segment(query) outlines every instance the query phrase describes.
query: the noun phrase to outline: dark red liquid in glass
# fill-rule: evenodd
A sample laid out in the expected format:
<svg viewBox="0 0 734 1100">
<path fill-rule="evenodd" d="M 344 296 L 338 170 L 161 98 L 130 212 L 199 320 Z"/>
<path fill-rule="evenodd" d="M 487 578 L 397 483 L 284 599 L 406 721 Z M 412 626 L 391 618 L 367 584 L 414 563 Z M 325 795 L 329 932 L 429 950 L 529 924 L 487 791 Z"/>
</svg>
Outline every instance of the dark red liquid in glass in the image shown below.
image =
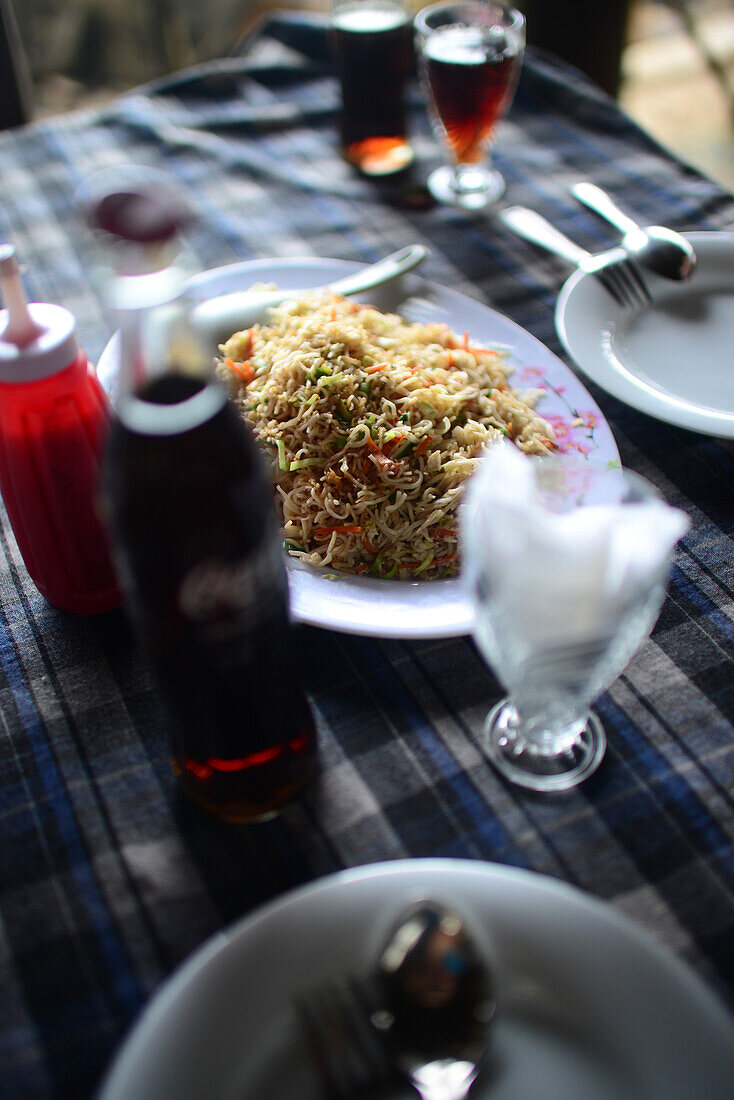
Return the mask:
<svg viewBox="0 0 734 1100">
<path fill-rule="evenodd" d="M 423 60 L 425 75 L 436 112 L 455 160 L 462 164 L 478 163 L 482 158 L 484 149 L 498 120 L 504 115 L 514 93 L 520 66 L 520 53 L 508 48 L 479 52 L 468 40 L 468 48 L 463 47 L 458 30 L 450 41 L 448 35 L 439 34 L 425 44 Z"/>
<path fill-rule="evenodd" d="M 336 13 L 333 24 L 334 43 L 342 92 L 341 139 L 347 160 L 368 172 L 390 171 L 403 167 L 413 158 L 408 144 L 405 102 L 405 86 L 412 66 L 412 35 L 407 15 L 399 5 L 377 5 L 373 8 L 365 3 Z"/>
</svg>

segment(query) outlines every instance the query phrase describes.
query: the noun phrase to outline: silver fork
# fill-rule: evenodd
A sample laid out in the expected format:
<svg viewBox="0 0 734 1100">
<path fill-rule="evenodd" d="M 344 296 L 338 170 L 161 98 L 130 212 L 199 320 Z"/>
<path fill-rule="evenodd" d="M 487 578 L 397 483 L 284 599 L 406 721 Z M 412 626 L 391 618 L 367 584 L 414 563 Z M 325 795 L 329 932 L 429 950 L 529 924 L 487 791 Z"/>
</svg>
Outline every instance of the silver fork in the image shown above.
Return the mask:
<svg viewBox="0 0 734 1100">
<path fill-rule="evenodd" d="M 323 1100 L 372 1100 L 405 1097 L 407 1088 L 390 1059 L 383 1039 L 371 1020 L 367 993 L 363 984 L 355 979 L 345 978 L 324 984 L 297 998 L 295 1005 L 296 1013 L 319 1079 Z"/>
<path fill-rule="evenodd" d="M 623 249 L 617 248 L 594 254 L 587 251 L 568 238 L 537 212 L 521 206 L 513 206 L 502 211 L 499 216 L 506 226 L 523 238 L 567 259 L 583 271 L 595 276 L 619 305 L 624 308 L 642 307 L 651 301 L 652 297 L 637 264 L 627 256 Z"/>
</svg>

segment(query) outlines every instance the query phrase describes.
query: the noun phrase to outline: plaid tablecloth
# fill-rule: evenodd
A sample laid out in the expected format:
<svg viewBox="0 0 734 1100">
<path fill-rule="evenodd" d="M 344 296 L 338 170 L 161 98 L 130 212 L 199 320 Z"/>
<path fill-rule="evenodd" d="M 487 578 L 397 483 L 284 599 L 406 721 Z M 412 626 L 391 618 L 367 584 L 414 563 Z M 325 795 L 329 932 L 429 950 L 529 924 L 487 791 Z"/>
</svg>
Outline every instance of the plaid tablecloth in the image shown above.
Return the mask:
<svg viewBox="0 0 734 1100">
<path fill-rule="evenodd" d="M 693 520 L 679 548 L 667 601 L 653 635 L 597 706 L 609 738 L 608 754 L 598 773 L 575 792 L 557 797 L 534 796 L 504 784 L 484 761 L 480 748 L 483 718 L 501 690 L 468 638 L 414 643 L 386 641 L 301 628 L 304 678 L 319 723 L 323 768 L 319 783 L 278 821 L 255 827 L 223 827 L 180 804 L 169 772 L 162 716 L 141 655 L 120 613 L 89 619 L 60 614 L 43 601 L 28 578 L 3 509 L 0 518 L 0 1089 L 3 1097 L 91 1096 L 110 1057 L 141 1009 L 172 969 L 215 930 L 289 888 L 341 868 L 399 857 L 452 856 L 510 864 L 555 876 L 606 900 L 689 963 L 734 1006 L 734 460 L 728 447 L 649 418 L 594 390 L 627 465 L 645 475 Z M 492 213 L 472 216 L 415 202 L 420 191 L 360 179 L 341 161 L 335 140 L 338 99 L 322 26 L 287 15 L 266 22 L 233 56 L 124 96 L 107 109 L 54 119 L 0 136 L 0 237 L 17 243 L 32 298 L 63 303 L 75 313 L 89 355 L 97 357 L 111 331 L 90 278 L 89 243 L 73 209 L 76 189 L 93 169 L 130 160 L 165 168 L 190 191 L 200 215 L 190 243 L 202 269 L 255 257 L 315 255 L 368 262 L 416 240 L 431 248 L 422 274 L 496 306 L 561 354 L 551 315 L 565 266 L 510 235 Z M 568 195 L 569 183 L 587 177 L 606 187 L 644 220 L 708 230 L 734 225 L 734 198 L 664 152 L 585 79 L 546 56 L 529 51 L 514 108 L 500 133 L 496 158 L 510 185 L 505 200 L 534 206 L 586 247 L 599 250 L 614 238 Z M 411 108 L 419 176 L 439 159 L 416 88 Z"/>
</svg>

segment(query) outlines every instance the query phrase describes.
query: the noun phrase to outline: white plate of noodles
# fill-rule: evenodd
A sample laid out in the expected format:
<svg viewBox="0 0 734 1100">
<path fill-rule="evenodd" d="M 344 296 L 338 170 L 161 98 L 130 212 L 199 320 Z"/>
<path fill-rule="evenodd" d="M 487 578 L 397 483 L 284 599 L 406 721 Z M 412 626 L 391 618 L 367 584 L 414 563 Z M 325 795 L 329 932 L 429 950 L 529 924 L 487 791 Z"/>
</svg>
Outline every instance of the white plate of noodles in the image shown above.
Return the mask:
<svg viewBox="0 0 734 1100">
<path fill-rule="evenodd" d="M 269 457 L 283 525 L 293 617 L 299 622 L 344 632 L 383 637 L 440 638 L 471 633 L 474 612 L 459 579 L 456 514 L 465 484 L 485 447 L 507 436 L 526 453 L 574 452 L 604 464 L 620 461 L 613 435 L 596 404 L 570 369 L 527 331 L 483 304 L 412 275 L 353 300 L 318 294 L 297 295 L 244 333 L 235 334 L 219 351 L 217 370 Z M 195 298 L 201 301 L 263 283 L 294 291 L 322 287 L 358 267 L 345 261 L 306 258 L 250 261 L 206 272 L 191 282 Z M 101 355 L 97 373 L 108 392 L 114 393 L 118 359 L 114 337 Z"/>
</svg>

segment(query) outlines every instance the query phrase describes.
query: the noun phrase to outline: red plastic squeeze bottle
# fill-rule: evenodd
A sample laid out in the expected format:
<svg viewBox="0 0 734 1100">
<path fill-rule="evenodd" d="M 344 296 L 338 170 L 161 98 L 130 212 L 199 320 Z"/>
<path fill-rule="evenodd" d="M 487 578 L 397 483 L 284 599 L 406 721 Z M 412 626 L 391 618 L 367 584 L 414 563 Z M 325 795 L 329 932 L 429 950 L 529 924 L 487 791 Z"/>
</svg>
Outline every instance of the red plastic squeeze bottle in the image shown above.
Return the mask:
<svg viewBox="0 0 734 1100">
<path fill-rule="evenodd" d="M 69 311 L 57 305 L 26 302 L 13 246 L 0 244 L 0 287 L 7 308 L 0 310 L 0 490 L 27 570 L 41 593 L 60 610 L 91 615 L 113 609 L 121 603 L 121 595 L 112 566 L 106 533 L 96 507 L 101 459 L 109 418 L 107 399 L 76 337 L 75 322 Z"/>
</svg>

